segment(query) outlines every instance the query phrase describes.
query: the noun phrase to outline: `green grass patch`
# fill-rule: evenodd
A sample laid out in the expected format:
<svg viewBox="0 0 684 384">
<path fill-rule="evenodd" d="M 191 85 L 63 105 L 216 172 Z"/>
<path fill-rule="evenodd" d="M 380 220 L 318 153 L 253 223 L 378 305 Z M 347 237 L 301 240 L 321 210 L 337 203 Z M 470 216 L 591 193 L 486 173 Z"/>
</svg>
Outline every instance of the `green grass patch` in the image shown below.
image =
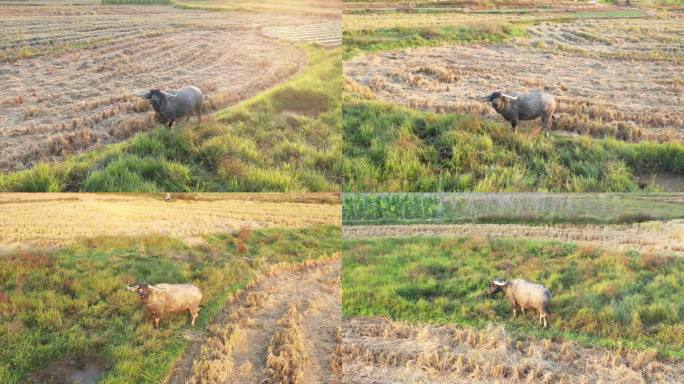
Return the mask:
<svg viewBox="0 0 684 384">
<path fill-rule="evenodd" d="M 596 11 L 576 12 L 571 16 L 575 19 L 591 19 L 614 18 L 637 18 L 647 16 L 643 9 L 624 9 L 626 10 L 604 11 Z"/>
<path fill-rule="evenodd" d="M 279 262 L 296 263 L 333 254 L 339 251 L 341 238 L 339 226 L 325 225 L 302 229 L 275 228 L 206 237 L 206 244 L 189 246 L 180 241 L 162 237 L 132 238 L 121 237 L 89 239 L 56 251 L 22 251 L 0 257 L 0 346 L 0 383 L 16 383 L 24 381 L 51 361 L 78 356 L 100 356 L 106 360 L 110 368 L 101 383 L 160 383 L 188 344 L 181 334 L 190 328 L 188 314 L 179 314 L 162 321 L 162 329 L 154 329 L 152 322 L 144 318 L 143 309 L 136 295 L 125 290 L 128 284 L 145 281 L 149 283 L 181 283 L 192 282 L 203 290 L 204 298 L 196 329 L 202 330 L 223 307 L 228 294 L 246 285 L 258 273 Z"/>
<path fill-rule="evenodd" d="M 387 194 L 345 193 L 343 197 L 343 224 L 348 225 L 436 223 L 440 224 L 461 223 L 490 223 L 551 224 L 565 223 L 578 224 L 624 224 L 648 221 L 680 219 L 684 218 L 684 205 L 679 194 L 616 194 L 584 194 L 506 193 L 484 194 L 393 193 Z"/>
<path fill-rule="evenodd" d="M 470 238 L 430 238 L 412 237 L 365 240 L 343 241 L 343 316 L 386 316 L 395 320 L 426 323 L 458 323 L 483 328 L 489 323 L 503 323 L 513 335 L 527 335 L 535 337 L 572 339 L 589 346 L 615 347 L 619 344 L 636 349 L 656 348 L 662 356 L 684 359 L 684 259 L 672 256 L 632 252 L 618 253 L 561 242 L 504 239 L 490 240 Z M 480 297 L 486 290 L 490 281 L 498 276 L 527 279 L 545 285 L 553 292 L 549 329 L 542 329 L 533 311 L 513 319 L 509 302 L 501 296 L 485 299 Z"/>
<path fill-rule="evenodd" d="M 639 189 L 637 174 L 666 173 L 684 176 L 684 145 L 677 143 L 660 144 L 652 142 L 628 143 L 614 139 L 596 139 L 584 136 L 568 137 L 556 135 L 528 137 L 515 133 L 508 124 L 471 115 L 428 113 L 381 102 L 345 97 L 343 112 L 343 171 L 346 191 L 381 192 L 489 191 L 616 192 L 631 192 Z"/>
<path fill-rule="evenodd" d="M 505 23 L 483 22 L 460 26 L 431 27 L 419 28 L 400 27 L 384 29 L 352 31 L 347 30 L 343 31 L 343 44 L 345 48 L 345 60 L 363 52 L 371 52 L 391 50 L 413 47 L 430 46 L 436 46 L 448 44 L 481 43 L 487 42 L 492 43 L 497 43 L 505 41 L 511 38 L 525 35 L 525 28 L 522 24 L 516 25 Z"/>
<path fill-rule="evenodd" d="M 39 165 L 27 170 L 0 176 L 0 191 L 87 191 L 91 192 L 220 191 L 326 192 L 339 190 L 341 185 L 341 162 L 340 158 L 341 138 L 341 48 L 331 49 L 307 47 L 308 64 L 304 70 L 290 80 L 243 102 L 218 112 L 215 118 L 205 118 L 201 124 L 180 125 L 170 130 L 161 126 L 121 143 L 90 151 L 63 161 Z"/>
</svg>

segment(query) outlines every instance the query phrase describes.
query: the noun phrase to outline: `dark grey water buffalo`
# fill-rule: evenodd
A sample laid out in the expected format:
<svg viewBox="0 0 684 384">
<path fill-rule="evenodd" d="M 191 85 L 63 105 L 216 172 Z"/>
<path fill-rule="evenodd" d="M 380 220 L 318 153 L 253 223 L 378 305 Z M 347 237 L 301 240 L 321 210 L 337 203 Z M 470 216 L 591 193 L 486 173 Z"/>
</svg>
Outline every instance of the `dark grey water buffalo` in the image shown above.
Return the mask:
<svg viewBox="0 0 684 384">
<path fill-rule="evenodd" d="M 168 127 L 172 127 L 176 120 L 186 116 L 186 121 L 189 120 L 191 114 L 196 114 L 199 122 L 201 119 L 201 113 L 203 97 L 201 90 L 193 86 L 187 86 L 178 90 L 163 91 L 158 89 L 153 89 L 145 93 L 139 95 L 149 101 L 157 114 L 157 119 Z"/>
<path fill-rule="evenodd" d="M 518 316 L 516 311 L 521 310 L 524 315 L 524 309 L 532 308 L 537 310 L 539 314 L 540 324 L 547 328 L 547 317 L 549 313 L 549 307 L 552 296 L 550 290 L 539 284 L 532 283 L 522 279 L 516 279 L 508 281 L 501 279 L 496 279 L 491 284 L 486 296 L 493 296 L 498 292 L 502 292 L 511 304 L 514 317 Z"/>
<path fill-rule="evenodd" d="M 491 102 L 493 108 L 507 120 L 510 122 L 515 131 L 518 121 L 525 120 L 534 120 L 541 117 L 543 130 L 550 130 L 556 105 L 553 95 L 548 93 L 535 91 L 527 93 L 509 95 L 498 91 L 488 96 L 481 97 L 482 100 Z"/>
</svg>

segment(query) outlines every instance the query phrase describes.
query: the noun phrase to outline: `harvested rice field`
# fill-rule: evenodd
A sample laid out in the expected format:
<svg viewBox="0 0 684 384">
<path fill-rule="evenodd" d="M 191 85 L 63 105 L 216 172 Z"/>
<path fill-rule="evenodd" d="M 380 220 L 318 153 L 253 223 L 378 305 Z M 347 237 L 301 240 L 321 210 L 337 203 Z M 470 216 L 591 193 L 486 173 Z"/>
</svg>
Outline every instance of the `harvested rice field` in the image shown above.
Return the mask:
<svg viewBox="0 0 684 384">
<path fill-rule="evenodd" d="M 307 63 L 306 53 L 296 44 L 308 42 L 331 46 L 340 43 L 333 38 L 339 32 L 340 20 L 333 14 L 300 14 L 288 12 L 214 12 L 207 10 L 187 10 L 169 6 L 107 6 L 96 4 L 58 4 L 16 5 L 0 5 L 0 16 L 3 20 L 0 36 L 0 85 L 5 90 L 0 100 L 0 170 L 6 172 L 24 169 L 43 161 L 52 161 L 126 139 L 138 132 L 152 128 L 156 123 L 151 107 L 135 94 L 151 88 L 174 89 L 193 83 L 205 93 L 204 110 L 210 112 L 244 100 L 298 73 Z"/>
<path fill-rule="evenodd" d="M 309 384 L 327 383 L 338 384 L 342 382 L 342 366 L 338 352 L 341 336 L 340 258 L 320 260 L 274 270 L 255 279 L 248 288 L 229 299 L 229 305 L 210 328 L 205 339 L 198 340 L 175 368 L 168 382 L 172 384 L 195 384 L 208 383 L 241 384 L 249 383 L 260 384 L 294 383 Z"/>
<path fill-rule="evenodd" d="M 544 24 L 531 29 L 532 39 L 522 44 L 458 46 L 423 48 L 370 54 L 344 64 L 344 72 L 350 79 L 368 88 L 382 100 L 423 110 L 472 114 L 501 120 L 489 104 L 476 99 L 497 90 L 523 92 L 542 89 L 553 94 L 559 106 L 553 129 L 580 134 L 615 137 L 627 141 L 684 141 L 684 122 L 682 65 L 684 58 L 681 45 L 684 37 L 684 21 L 671 21 L 653 28 L 660 20 L 620 20 L 617 24 L 611 20 L 594 20 L 576 23 Z M 540 123 L 536 121 L 524 124 L 529 128 L 540 129 Z"/>
<path fill-rule="evenodd" d="M 374 317 L 345 319 L 342 353 L 345 382 L 374 384 L 417 383 L 461 384 L 480 383 L 631 383 L 675 383 L 684 373 L 684 363 L 664 363 L 655 358 L 652 352 L 587 348 L 572 341 L 532 340 L 520 340 L 507 333 L 505 328 L 495 326 L 483 330 L 453 325 L 420 325 Z"/>
<path fill-rule="evenodd" d="M 655 196 L 652 200 L 643 195 L 600 195 L 564 194 L 495 194 L 358 194 L 344 198 L 342 301 L 343 305 L 343 344 L 340 352 L 346 382 L 354 383 L 678 383 L 684 371 L 684 327 L 682 271 L 684 267 L 684 221 L 667 215 L 667 204 L 676 207 L 682 195 Z M 623 224 L 588 224 L 579 212 L 610 202 L 616 203 L 613 215 L 639 221 Z M 549 319 L 548 326 L 540 324 L 539 305 L 532 305 L 535 289 L 548 290 L 545 312 Z M 378 222 L 399 224 L 347 225 L 350 216 L 374 216 Z M 421 220 L 465 220 L 462 224 L 412 224 Z M 520 219 L 520 224 L 499 223 L 485 212 L 499 212 L 499 218 Z M 542 211 L 555 212 L 557 222 L 540 222 Z M 523 279 L 540 285 L 523 288 L 513 279 Z M 502 295 L 497 294 L 495 281 L 505 281 Z M 634 214 L 636 208 L 654 215 Z M 662 202 L 664 210 L 655 207 Z"/>
<path fill-rule="evenodd" d="M 562 241 L 570 241 L 581 244 L 609 246 L 614 249 L 619 249 L 624 251 L 635 250 L 646 252 L 667 252 L 674 253 L 684 256 L 684 220 L 673 220 L 662 222 L 658 221 L 635 224 L 613 225 L 576 225 L 568 224 L 546 225 L 497 224 L 427 225 L 394 225 L 372 226 L 345 226 L 344 235 L 348 238 L 371 238 L 425 236 L 458 237 L 465 236 L 480 236 L 486 238 L 533 238 Z"/>
<path fill-rule="evenodd" d="M 343 18 L 343 42 L 345 47 L 344 80 L 345 189 L 351 192 L 501 192 L 632 192 L 640 190 L 676 192 L 684 190 L 684 117 L 682 83 L 684 20 L 677 4 L 654 1 L 634 1 L 630 4 L 589 1 L 548 1 L 544 2 L 498 1 L 490 2 L 458 1 L 416 2 L 347 2 Z M 498 91 L 513 95 L 536 91 L 552 94 L 556 104 L 550 129 L 542 132 L 541 118 L 519 122 L 517 131 L 482 98 Z"/>
<path fill-rule="evenodd" d="M 339 224 L 341 220 L 337 198 L 331 194 L 265 194 L 261 195 L 239 194 L 172 194 L 167 202 L 164 194 L 83 194 L 55 193 L 51 194 L 0 194 L 0 215 L 3 219 L 0 224 L 0 247 L 7 249 L 30 246 L 53 246 L 71 244 L 82 238 L 92 238 L 100 236 L 168 236 L 191 242 L 202 242 L 202 235 L 209 233 L 228 233 L 247 227 L 256 229 L 275 226 L 302 227 L 323 224 Z"/>
<path fill-rule="evenodd" d="M 330 194 L 101 194 L 1 194 L 0 199 L 0 323 L 0 382 L 10 384 L 226 383 L 226 378 L 238 383 L 308 383 L 338 383 L 341 372 L 336 353 L 341 336 L 339 195 Z M 201 291 L 198 317 L 191 323 L 187 310 L 175 311 L 165 293 L 143 300 L 126 287 L 142 284 L 192 284 Z M 150 303 L 165 303 L 158 326 L 151 318 Z M 172 300 L 184 300 L 175 289 Z"/>
</svg>

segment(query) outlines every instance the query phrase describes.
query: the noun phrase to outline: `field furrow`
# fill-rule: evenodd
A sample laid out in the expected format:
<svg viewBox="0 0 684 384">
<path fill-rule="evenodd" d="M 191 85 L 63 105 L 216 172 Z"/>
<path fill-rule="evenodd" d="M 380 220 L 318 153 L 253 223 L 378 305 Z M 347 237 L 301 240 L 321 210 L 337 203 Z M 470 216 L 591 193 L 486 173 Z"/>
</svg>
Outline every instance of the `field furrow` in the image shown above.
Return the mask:
<svg viewBox="0 0 684 384">
<path fill-rule="evenodd" d="M 230 306 L 211 328 L 202 348 L 194 348 L 198 353 L 184 356 L 175 369 L 170 383 L 217 383 L 340 383 L 341 377 L 330 366 L 337 344 L 337 336 L 341 311 L 341 304 L 339 283 L 340 275 L 340 264 L 338 258 L 326 261 L 307 263 L 302 266 L 294 266 L 277 269 L 256 281 L 252 287 L 237 295 Z"/>
<path fill-rule="evenodd" d="M 298 41 L 315 42 L 325 46 L 340 46 L 342 42 L 341 22 L 338 20 L 331 20 L 320 23 L 289 26 L 270 26 L 262 28 L 263 34 L 270 37 L 294 41 Z"/>
</svg>

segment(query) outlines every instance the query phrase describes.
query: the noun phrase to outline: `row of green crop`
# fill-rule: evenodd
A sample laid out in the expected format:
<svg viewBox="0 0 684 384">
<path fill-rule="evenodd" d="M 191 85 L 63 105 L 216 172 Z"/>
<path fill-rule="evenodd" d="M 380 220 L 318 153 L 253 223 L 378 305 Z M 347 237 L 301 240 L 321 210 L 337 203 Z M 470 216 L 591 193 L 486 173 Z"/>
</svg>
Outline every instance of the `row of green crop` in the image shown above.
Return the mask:
<svg viewBox="0 0 684 384">
<path fill-rule="evenodd" d="M 387 222 L 413 220 L 423 220 L 438 219 L 442 217 L 444 212 L 442 203 L 436 195 L 424 194 L 345 194 L 343 198 L 344 200 L 343 211 L 343 220 L 348 223 L 381 222 Z"/>
<path fill-rule="evenodd" d="M 414 223 L 504 222 L 517 223 L 595 223 L 599 224 L 640 222 L 645 221 L 684 218 L 684 207 L 675 196 L 668 194 L 557 194 L 535 193 L 463 193 L 459 194 L 441 193 L 383 193 L 377 194 L 355 193 L 345 193 L 343 197 L 343 220 L 346 225 L 373 224 Z"/>
</svg>

